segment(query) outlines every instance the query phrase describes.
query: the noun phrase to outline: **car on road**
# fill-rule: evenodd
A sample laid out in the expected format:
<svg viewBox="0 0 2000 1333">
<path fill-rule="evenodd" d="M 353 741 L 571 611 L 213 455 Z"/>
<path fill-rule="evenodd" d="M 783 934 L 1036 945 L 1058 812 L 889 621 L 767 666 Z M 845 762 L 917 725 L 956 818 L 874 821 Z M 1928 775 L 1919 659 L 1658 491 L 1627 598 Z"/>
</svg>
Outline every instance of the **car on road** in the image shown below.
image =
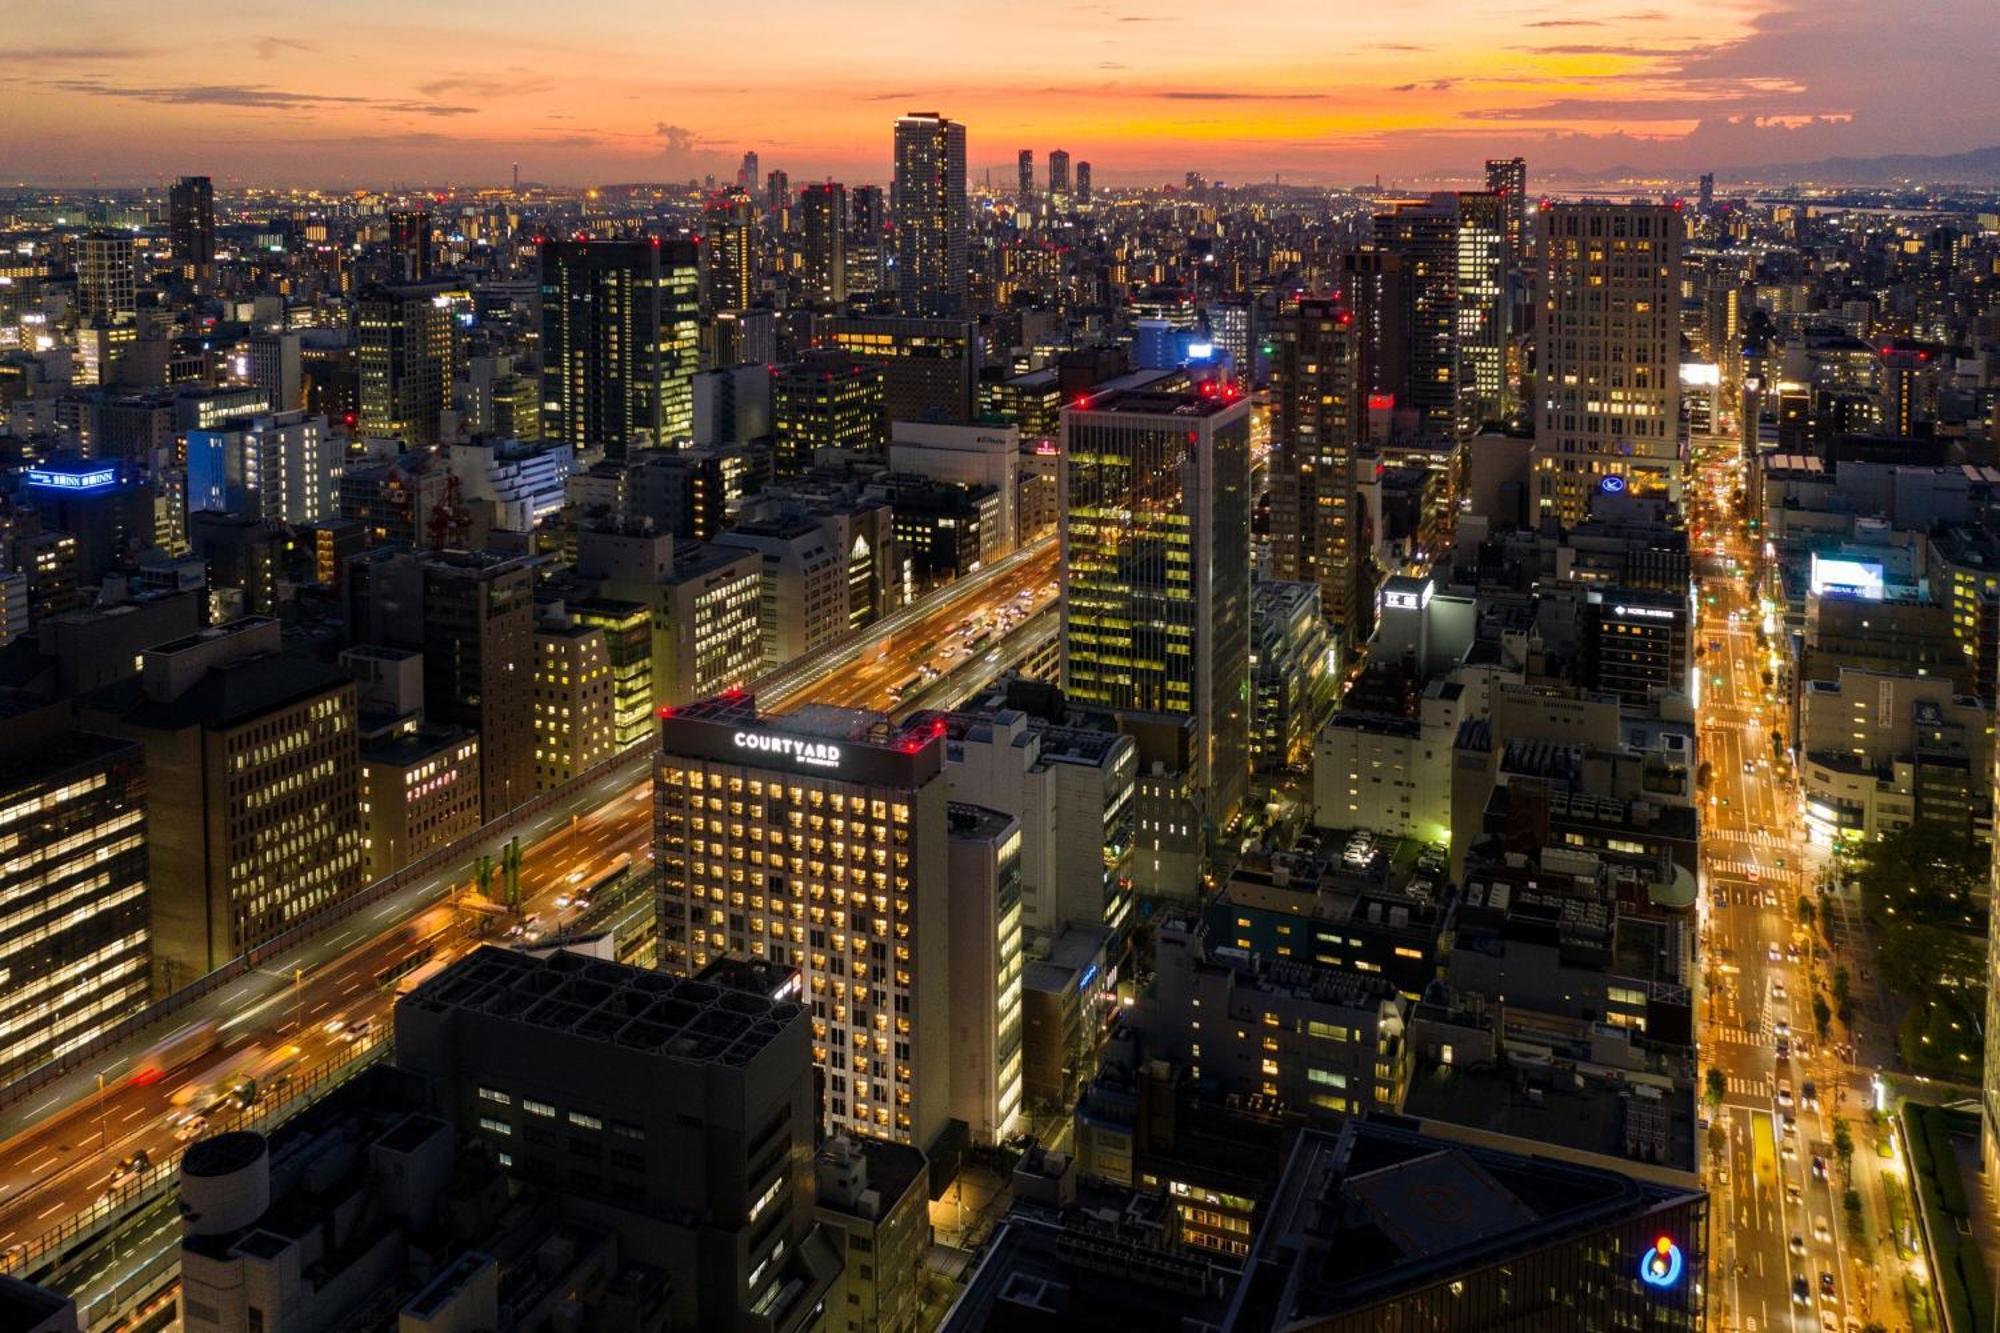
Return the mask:
<svg viewBox="0 0 2000 1333">
<path fill-rule="evenodd" d="M 1778 1084 L 1776 1096 L 1777 1105 L 1781 1108 L 1788 1108 L 1795 1104 L 1790 1082 L 1782 1080 Z"/>
<path fill-rule="evenodd" d="M 1820 1273 L 1819 1284 L 1820 1295 L 1823 1299 L 1832 1300 L 1835 1296 L 1835 1284 L 1833 1272 L 1824 1270 Z"/>
<path fill-rule="evenodd" d="M 206 1130 L 207 1117 L 198 1113 L 187 1115 L 175 1124 L 174 1133 L 177 1141 L 187 1142 L 199 1137 Z"/>
<path fill-rule="evenodd" d="M 1780 1018 L 1774 1020 L 1774 1034 L 1781 1039 L 1789 1038 L 1791 1034 L 1788 1019 Z"/>
<path fill-rule="evenodd" d="M 1831 1242 L 1831 1234 L 1827 1218 L 1823 1215 L 1814 1217 L 1813 1228 L 1814 1239 L 1822 1244 Z"/>
<path fill-rule="evenodd" d="M 1796 1135 L 1797 1129 L 1795 1117 L 1788 1111 L 1782 1114 L 1782 1132 L 1787 1136 Z"/>
<path fill-rule="evenodd" d="M 1827 1170 L 1824 1157 L 1819 1154 L 1815 1154 L 1812 1159 L 1812 1172 L 1815 1179 L 1824 1181 L 1827 1177 Z"/>
<path fill-rule="evenodd" d="M 1767 961 L 1774 964 L 1781 961 L 1781 956 L 1779 947 L 1776 943 L 1767 944 Z"/>
<path fill-rule="evenodd" d="M 1781 979 L 1774 979 L 1771 986 L 1772 998 L 1783 1001 L 1787 996 L 1787 990 L 1784 983 Z"/>
<path fill-rule="evenodd" d="M 1789 1059 L 1791 1054 L 1791 1046 L 1787 1037 L 1780 1035 L 1775 1042 L 1775 1055 L 1781 1059 Z"/>
<path fill-rule="evenodd" d="M 1801 1305 L 1811 1305 L 1811 1295 L 1807 1280 L 1803 1275 L 1797 1275 L 1793 1278 L 1792 1287 L 1792 1295 L 1795 1303 Z"/>
<path fill-rule="evenodd" d="M 1789 1247 L 1793 1253 L 1803 1255 L 1805 1251 L 1805 1244 L 1802 1236 L 1796 1232 L 1790 1236 Z"/>
<path fill-rule="evenodd" d="M 1819 1110 L 1819 1099 L 1815 1083 L 1811 1080 L 1806 1080 L 1802 1086 L 1802 1097 L 1803 1103 L 1809 1110 Z"/>
</svg>

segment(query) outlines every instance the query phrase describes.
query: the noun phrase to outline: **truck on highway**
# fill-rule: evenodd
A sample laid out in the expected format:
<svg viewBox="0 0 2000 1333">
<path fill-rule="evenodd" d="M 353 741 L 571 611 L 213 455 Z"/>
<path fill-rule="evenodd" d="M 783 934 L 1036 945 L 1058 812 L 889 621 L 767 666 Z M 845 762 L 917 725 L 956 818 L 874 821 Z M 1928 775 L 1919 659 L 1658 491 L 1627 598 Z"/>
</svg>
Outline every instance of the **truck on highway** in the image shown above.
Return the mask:
<svg viewBox="0 0 2000 1333">
<path fill-rule="evenodd" d="M 169 1073 L 215 1049 L 219 1042 L 219 1029 L 213 1021 L 205 1020 L 190 1024 L 176 1031 L 139 1056 L 133 1066 L 129 1081 L 135 1086 L 147 1086 L 159 1082 Z"/>
</svg>

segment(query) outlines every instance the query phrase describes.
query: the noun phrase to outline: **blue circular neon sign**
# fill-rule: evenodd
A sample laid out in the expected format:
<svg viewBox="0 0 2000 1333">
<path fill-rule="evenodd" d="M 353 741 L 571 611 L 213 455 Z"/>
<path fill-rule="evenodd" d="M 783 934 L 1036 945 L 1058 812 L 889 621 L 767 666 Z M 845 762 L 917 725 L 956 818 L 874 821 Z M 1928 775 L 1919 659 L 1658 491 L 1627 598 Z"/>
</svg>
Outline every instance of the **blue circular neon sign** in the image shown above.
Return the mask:
<svg viewBox="0 0 2000 1333">
<path fill-rule="evenodd" d="M 1655 1289 L 1666 1289 L 1675 1286 L 1683 1273 L 1684 1263 L 1682 1253 L 1669 1237 L 1662 1235 L 1642 1257 L 1638 1272 L 1642 1282 Z"/>
<path fill-rule="evenodd" d="M 1626 479 L 1622 476 L 1613 474 L 1604 476 L 1599 483 L 1600 491 L 1607 494 L 1616 494 L 1623 493 L 1626 489 Z"/>
</svg>

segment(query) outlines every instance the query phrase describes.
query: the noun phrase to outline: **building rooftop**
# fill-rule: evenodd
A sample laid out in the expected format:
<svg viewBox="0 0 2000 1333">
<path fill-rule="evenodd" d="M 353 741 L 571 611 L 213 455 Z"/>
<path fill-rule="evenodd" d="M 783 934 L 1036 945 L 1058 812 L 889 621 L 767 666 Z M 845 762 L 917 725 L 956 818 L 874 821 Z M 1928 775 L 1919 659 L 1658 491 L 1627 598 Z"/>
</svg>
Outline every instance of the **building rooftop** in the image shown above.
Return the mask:
<svg viewBox="0 0 2000 1333">
<path fill-rule="evenodd" d="M 416 1010 L 476 1012 L 498 1020 L 536 1027 L 615 1050 L 693 1062 L 746 1064 L 802 1012 L 797 1005 L 703 982 L 600 961 L 558 949 L 540 957 L 485 945 L 425 982 L 401 1002 Z"/>
</svg>

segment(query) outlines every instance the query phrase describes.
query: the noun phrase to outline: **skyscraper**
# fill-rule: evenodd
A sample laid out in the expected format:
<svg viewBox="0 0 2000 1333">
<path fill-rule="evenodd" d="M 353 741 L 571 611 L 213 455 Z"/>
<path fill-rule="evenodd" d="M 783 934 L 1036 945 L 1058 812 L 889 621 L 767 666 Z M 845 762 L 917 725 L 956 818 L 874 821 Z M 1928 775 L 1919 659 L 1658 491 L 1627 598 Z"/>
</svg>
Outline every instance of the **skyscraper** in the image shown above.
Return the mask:
<svg viewBox="0 0 2000 1333">
<path fill-rule="evenodd" d="M 1273 552 L 1279 581 L 1316 583 L 1321 591 L 1321 607 L 1344 664 L 1361 636 L 1360 563 L 1356 547 L 1360 524 L 1356 500 L 1354 446 L 1363 433 L 1357 331 L 1352 313 L 1332 299 L 1307 297 L 1279 317 L 1271 369 L 1271 389 L 1276 411 L 1271 472 Z"/>
<path fill-rule="evenodd" d="M 893 205 L 900 304 L 906 314 L 927 315 L 953 314 L 963 310 L 968 282 L 967 247 L 966 144 L 965 127 L 933 113 L 911 113 L 896 121 L 894 140 L 895 173 Z"/>
<path fill-rule="evenodd" d="M 747 191 L 756 189 L 761 177 L 759 155 L 753 150 L 748 150 L 743 153 L 735 184 Z"/>
<path fill-rule="evenodd" d="M 0 720 L 0 827 L 7 837 L 8 857 L 0 866 L 0 895 L 14 907 L 20 925 L 0 941 L 0 964 L 9 980 L 0 1011 L 7 1023 L 0 1041 L 0 1077 L 12 1077 L 89 1041 L 146 1003 L 151 983 L 144 750 L 137 744 L 71 730 L 69 704 L 11 712 Z"/>
<path fill-rule="evenodd" d="M 1525 259 L 1527 191 L 1527 171 L 1525 159 L 1516 157 L 1509 159 L 1488 159 L 1485 164 L 1487 191 L 1502 197 L 1505 218 L 1505 238 L 1509 254 L 1515 264 Z"/>
<path fill-rule="evenodd" d="M 427 209 L 391 213 L 389 219 L 389 242 L 390 280 L 396 283 L 421 283 L 430 281 L 434 268 L 431 216 Z"/>
<path fill-rule="evenodd" d="M 1399 255 L 1402 278 L 1400 287 L 1403 382 L 1398 391 L 1401 406 L 1417 411 L 1419 430 L 1430 436 L 1456 437 L 1460 429 L 1462 369 L 1459 354 L 1458 303 L 1458 218 L 1455 198 L 1443 194 L 1425 204 L 1408 206 L 1375 218 L 1376 246 Z"/>
<path fill-rule="evenodd" d="M 705 231 L 708 307 L 712 311 L 745 309 L 751 305 L 756 279 L 756 206 L 748 190 L 739 188 L 711 197 L 705 207 Z"/>
<path fill-rule="evenodd" d="M 1092 195 L 1092 169 L 1089 161 L 1079 161 L 1075 167 L 1075 195 L 1077 202 L 1089 203 Z"/>
<path fill-rule="evenodd" d="M 1682 218 L 1666 205 L 1556 202 L 1543 212 L 1537 265 L 1540 320 L 1533 473 L 1538 511 L 1568 525 L 1584 518 L 1592 491 L 1608 488 L 1679 498 L 1682 478 L 1679 436 L 1679 329 Z"/>
<path fill-rule="evenodd" d="M 694 341 L 698 316 L 694 245 L 688 241 L 651 239 L 633 241 L 545 240 L 541 247 L 543 438 L 567 443 L 577 451 L 597 447 L 615 459 L 648 442 L 664 446 L 689 434 L 692 426 L 691 378 L 695 367 Z"/>
<path fill-rule="evenodd" d="M 80 324 L 112 324 L 131 320 L 136 314 L 136 281 L 134 267 L 134 245 L 132 235 L 98 229 L 81 237 L 77 243 L 77 311 Z"/>
<path fill-rule="evenodd" d="M 822 448 L 844 449 L 855 453 L 880 452 L 884 443 L 883 370 L 872 361 L 835 347 L 810 351 L 801 360 L 778 369 L 773 382 L 773 467 L 779 476 L 797 476 L 813 466 L 815 450 Z"/>
<path fill-rule="evenodd" d="M 430 447 L 439 441 L 442 413 L 450 404 L 457 344 L 450 310 L 441 290 L 431 286 L 387 286 L 373 283 L 361 292 L 356 303 L 357 349 L 360 395 L 358 430 L 361 435 L 398 439 L 409 449 Z"/>
<path fill-rule="evenodd" d="M 1083 705 L 1191 718 L 1195 725 L 1192 786 L 1201 794 L 1207 832 L 1217 833 L 1232 821 L 1246 796 L 1249 759 L 1249 402 L 1239 398 L 1125 391 L 1063 411 L 1061 556 L 1068 583 L 1062 611 L 1062 683 L 1070 698 Z"/>
<path fill-rule="evenodd" d="M 1049 193 L 1053 196 L 1065 196 L 1069 194 L 1071 185 L 1070 174 L 1071 159 L 1069 153 L 1065 150 L 1058 148 L 1050 152 L 1048 162 Z"/>
<path fill-rule="evenodd" d="M 1035 196 L 1034 155 L 1032 148 L 1024 148 L 1018 151 L 1018 198 L 1025 203 Z"/>
<path fill-rule="evenodd" d="M 175 265 L 181 276 L 198 287 L 206 287 L 214 279 L 215 227 L 212 181 L 208 176 L 182 176 L 169 192 L 169 237 Z"/>
<path fill-rule="evenodd" d="M 1507 196 L 1492 192 L 1460 192 L 1458 199 L 1456 322 L 1461 371 L 1460 435 L 1470 437 L 1484 422 L 1502 417 L 1506 399 L 1506 356 L 1508 299 Z"/>
<path fill-rule="evenodd" d="M 832 308 L 844 304 L 847 298 L 846 191 L 840 183 L 829 181 L 806 186 L 800 193 L 799 201 L 803 246 L 803 282 L 805 299 L 813 305 Z"/>
<path fill-rule="evenodd" d="M 944 727 L 925 720 L 896 728 L 880 715 L 820 707 L 782 716 L 760 714 L 752 697 L 738 692 L 672 709 L 662 718 L 655 774 L 655 861 L 659 877 L 659 958 L 668 972 L 693 973 L 726 954 L 799 969 L 812 1021 L 814 1062 L 825 1072 L 822 1122 L 828 1129 L 930 1147 L 950 1117 L 951 1036 L 948 781 L 943 769 Z M 728 819 L 714 818 L 717 802 L 734 807 Z"/>
<path fill-rule="evenodd" d="M 531 562 L 482 552 L 418 552 L 384 546 L 351 560 L 347 574 L 348 624 L 354 641 L 418 650 L 423 654 L 425 709 L 428 719 L 477 731 L 481 752 L 482 822 L 491 821 L 534 794 L 534 618 Z"/>
</svg>

